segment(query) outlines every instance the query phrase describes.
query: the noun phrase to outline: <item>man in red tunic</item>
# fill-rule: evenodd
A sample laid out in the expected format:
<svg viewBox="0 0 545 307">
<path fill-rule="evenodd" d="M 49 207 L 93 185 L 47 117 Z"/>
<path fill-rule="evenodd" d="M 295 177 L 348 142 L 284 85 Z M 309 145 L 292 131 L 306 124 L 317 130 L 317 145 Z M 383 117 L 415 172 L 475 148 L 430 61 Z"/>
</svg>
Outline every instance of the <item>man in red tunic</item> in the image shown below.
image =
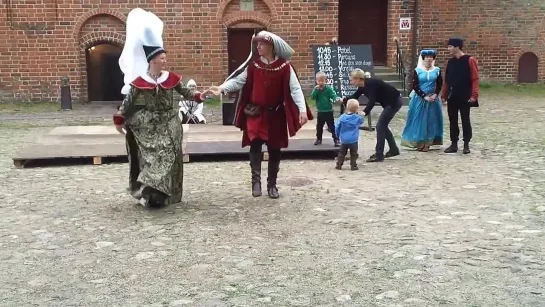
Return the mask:
<svg viewBox="0 0 545 307">
<path fill-rule="evenodd" d="M 268 197 L 275 199 L 280 197 L 276 186 L 281 156 L 281 148 L 288 148 L 288 135 L 293 136 L 312 116 L 310 109 L 307 104 L 296 73 L 289 61 L 294 51 L 283 39 L 272 33 L 265 31 L 261 31 L 252 39 L 252 46 L 256 43 L 259 57 L 253 58 L 252 52 L 246 62 L 240 67 L 220 86 L 211 87 L 208 92 L 218 95 L 240 90 L 235 113 L 234 125 L 243 131 L 242 147 L 250 146 L 250 162 L 252 177 L 252 196 L 257 197 L 262 196 L 261 179 L 262 145 L 266 144 L 269 152 L 267 188 Z"/>
</svg>

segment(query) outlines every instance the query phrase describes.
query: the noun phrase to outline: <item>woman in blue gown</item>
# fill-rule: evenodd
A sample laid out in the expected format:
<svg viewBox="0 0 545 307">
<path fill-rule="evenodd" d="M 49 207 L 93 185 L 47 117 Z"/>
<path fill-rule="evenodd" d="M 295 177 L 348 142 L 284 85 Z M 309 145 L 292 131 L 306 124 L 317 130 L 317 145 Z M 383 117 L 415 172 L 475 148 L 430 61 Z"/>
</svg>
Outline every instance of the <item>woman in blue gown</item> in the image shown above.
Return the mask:
<svg viewBox="0 0 545 307">
<path fill-rule="evenodd" d="M 410 95 L 410 103 L 406 121 L 406 125 L 403 132 L 401 144 L 404 146 L 427 152 L 430 146 L 443 144 L 443 111 L 439 96 L 443 81 L 440 68 L 434 65 L 436 54 L 436 50 L 422 50 L 420 54 L 418 65 L 413 74 L 413 90 Z"/>
</svg>

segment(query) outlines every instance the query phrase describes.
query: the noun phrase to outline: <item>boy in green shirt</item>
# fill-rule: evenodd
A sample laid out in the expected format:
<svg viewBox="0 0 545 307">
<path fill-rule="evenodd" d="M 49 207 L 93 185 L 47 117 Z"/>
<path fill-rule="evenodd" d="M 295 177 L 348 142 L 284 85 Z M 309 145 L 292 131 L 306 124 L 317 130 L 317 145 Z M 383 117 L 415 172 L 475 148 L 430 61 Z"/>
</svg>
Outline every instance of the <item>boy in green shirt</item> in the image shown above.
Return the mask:
<svg viewBox="0 0 545 307">
<path fill-rule="evenodd" d="M 327 124 L 329 130 L 331 131 L 335 147 L 339 147 L 340 143 L 335 131 L 333 108 L 333 104 L 341 99 L 337 95 L 332 87 L 326 84 L 327 82 L 327 75 L 323 72 L 318 72 L 316 75 L 316 85 L 311 94 L 311 98 L 316 101 L 317 113 L 316 140 L 314 145 L 322 145 L 322 139 L 324 124 Z"/>
</svg>

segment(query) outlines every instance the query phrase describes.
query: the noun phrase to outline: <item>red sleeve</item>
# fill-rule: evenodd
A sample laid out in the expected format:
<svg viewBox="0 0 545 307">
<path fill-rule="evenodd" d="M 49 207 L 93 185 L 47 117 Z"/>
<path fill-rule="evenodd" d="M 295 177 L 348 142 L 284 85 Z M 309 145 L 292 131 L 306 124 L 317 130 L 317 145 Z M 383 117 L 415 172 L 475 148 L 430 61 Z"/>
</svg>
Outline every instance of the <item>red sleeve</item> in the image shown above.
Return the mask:
<svg viewBox="0 0 545 307">
<path fill-rule="evenodd" d="M 445 72 L 443 78 L 443 85 L 441 95 L 441 99 L 443 100 L 447 100 L 448 96 L 448 91 L 449 87 L 446 81 L 447 72 L 447 68 L 445 66 Z"/>
<path fill-rule="evenodd" d="M 119 114 L 114 114 L 113 119 L 114 125 L 118 126 L 126 124 L 125 123 L 125 119 L 123 115 Z"/>
<path fill-rule="evenodd" d="M 195 101 L 199 103 L 203 102 L 203 99 L 201 97 L 201 92 L 196 91 L 193 98 L 194 100 Z"/>
<path fill-rule="evenodd" d="M 470 75 L 472 87 L 472 92 L 471 96 L 474 100 L 478 100 L 479 94 L 479 76 L 477 62 L 475 58 L 470 56 L 469 60 L 470 70 Z"/>
</svg>

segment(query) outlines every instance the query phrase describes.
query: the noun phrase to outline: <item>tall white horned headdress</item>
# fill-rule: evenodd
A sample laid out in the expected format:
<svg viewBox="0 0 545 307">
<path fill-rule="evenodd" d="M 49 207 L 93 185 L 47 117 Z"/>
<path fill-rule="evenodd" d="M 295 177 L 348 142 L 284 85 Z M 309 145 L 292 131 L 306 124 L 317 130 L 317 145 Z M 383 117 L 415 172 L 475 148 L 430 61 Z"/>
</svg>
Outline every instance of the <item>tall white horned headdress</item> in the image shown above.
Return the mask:
<svg viewBox="0 0 545 307">
<path fill-rule="evenodd" d="M 124 75 L 124 86 L 120 92 L 125 95 L 130 91 L 130 83 L 140 76 L 146 73 L 149 65 L 149 61 L 155 56 L 164 52 L 162 35 L 164 26 L 163 22 L 154 14 L 137 7 L 131 11 L 128 15 L 126 26 L 126 39 L 124 47 L 119 60 L 119 66 Z"/>
</svg>

